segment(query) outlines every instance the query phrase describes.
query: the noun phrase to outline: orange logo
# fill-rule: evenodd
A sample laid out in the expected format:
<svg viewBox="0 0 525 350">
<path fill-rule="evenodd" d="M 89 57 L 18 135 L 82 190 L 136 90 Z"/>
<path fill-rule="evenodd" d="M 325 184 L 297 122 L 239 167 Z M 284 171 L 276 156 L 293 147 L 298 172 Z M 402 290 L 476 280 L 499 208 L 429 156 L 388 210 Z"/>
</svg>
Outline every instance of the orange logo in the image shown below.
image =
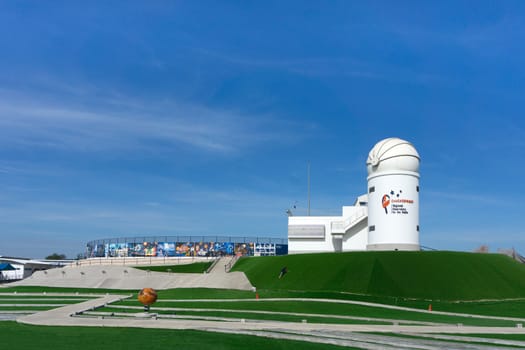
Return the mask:
<svg viewBox="0 0 525 350">
<path fill-rule="evenodd" d="M 385 210 L 385 213 L 388 214 L 388 212 L 387 208 L 390 204 L 390 196 L 386 194 L 382 197 L 382 206 Z"/>
</svg>

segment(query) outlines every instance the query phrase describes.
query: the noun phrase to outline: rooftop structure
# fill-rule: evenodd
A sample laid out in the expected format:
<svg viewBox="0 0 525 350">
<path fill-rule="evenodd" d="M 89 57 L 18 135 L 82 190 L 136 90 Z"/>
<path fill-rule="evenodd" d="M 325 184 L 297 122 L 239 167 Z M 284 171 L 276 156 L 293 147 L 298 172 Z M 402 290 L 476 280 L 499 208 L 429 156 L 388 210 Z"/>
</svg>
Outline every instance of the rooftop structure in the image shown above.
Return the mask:
<svg viewBox="0 0 525 350">
<path fill-rule="evenodd" d="M 331 252 L 373 250 L 419 250 L 419 170 L 420 158 L 418 152 L 410 142 L 397 138 L 387 138 L 377 143 L 370 151 L 366 163 L 368 174 L 368 192 L 357 198 L 352 206 L 342 206 L 342 216 L 288 216 L 288 253 Z"/>
</svg>

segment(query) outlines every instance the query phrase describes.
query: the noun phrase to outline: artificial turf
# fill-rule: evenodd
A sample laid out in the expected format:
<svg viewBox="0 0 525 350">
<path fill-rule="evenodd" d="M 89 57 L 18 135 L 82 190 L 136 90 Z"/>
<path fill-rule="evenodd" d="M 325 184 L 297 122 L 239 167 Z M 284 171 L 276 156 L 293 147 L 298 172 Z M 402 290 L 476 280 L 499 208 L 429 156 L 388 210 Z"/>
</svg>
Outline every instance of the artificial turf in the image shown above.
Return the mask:
<svg viewBox="0 0 525 350">
<path fill-rule="evenodd" d="M 342 347 L 331 345 L 279 339 L 264 338 L 251 335 L 240 335 L 187 330 L 182 331 L 176 330 L 127 328 L 72 327 L 31 326 L 3 320 L 0 324 L 0 331 L 2 335 L 1 345 L 3 349 L 18 350 L 34 349 L 45 350 L 94 350 L 153 349 L 169 349 L 173 348 L 199 350 L 224 350 L 229 349 L 233 350 L 250 348 L 251 350 L 264 349 L 299 349 L 303 350 L 342 349 Z"/>
<path fill-rule="evenodd" d="M 233 271 L 243 271 L 257 288 L 256 292 L 200 288 L 160 290 L 157 307 L 164 306 L 193 308 L 230 309 L 227 313 L 219 310 L 178 312 L 178 314 L 219 316 L 296 321 L 306 319 L 310 322 L 341 322 L 336 319 L 328 320 L 324 317 L 281 315 L 255 315 L 242 310 L 261 310 L 333 315 L 348 315 L 374 318 L 496 326 L 515 325 L 512 321 L 477 319 L 404 311 L 362 306 L 293 301 L 260 303 L 249 301 L 233 303 L 224 300 L 219 303 L 164 303 L 169 299 L 254 299 L 257 295 L 262 301 L 266 298 L 320 298 L 364 301 L 426 309 L 431 303 L 434 311 L 442 311 L 525 318 L 525 308 L 525 266 L 503 255 L 450 252 L 352 252 L 354 253 L 307 254 L 271 257 L 241 258 Z M 197 349 L 243 349 L 249 347 L 255 349 L 326 349 L 338 347 L 321 344 L 260 338 L 260 337 L 189 331 L 117 328 L 44 327 L 30 326 L 5 321 L 0 323 L 2 346 L 11 349 L 31 348 L 38 344 L 39 349 L 113 349 L 177 347 Z M 1 288 L 1 293 L 46 293 L 119 294 L 130 295 L 131 291 L 69 288 L 31 287 Z M 284 266 L 288 272 L 281 278 L 277 277 Z M 136 301 L 136 291 L 130 300 L 119 304 L 126 304 Z M 162 266 L 165 271 L 177 272 L 174 267 Z M 177 265 L 195 269 L 197 264 Z M 3 311 L 10 311 L 10 307 L 4 306 Z M 340 323 L 354 323 L 350 319 Z M 144 268 L 153 271 L 152 265 Z M 29 300 L 24 307 L 31 307 Z"/>
<path fill-rule="evenodd" d="M 489 319 L 481 318 L 474 318 L 466 316 L 444 315 L 428 312 L 417 312 L 406 310 L 401 310 L 372 306 L 313 301 L 299 301 L 295 300 L 281 301 L 274 301 L 260 300 L 256 302 L 248 301 L 243 301 L 231 302 L 227 301 L 213 302 L 165 302 L 159 301 L 152 306 L 152 310 L 165 307 L 184 309 L 206 309 L 210 310 L 217 309 L 225 309 L 241 312 L 247 310 L 293 313 L 305 314 L 351 316 L 375 319 L 387 319 L 405 321 L 456 324 L 461 323 L 465 325 L 480 326 L 515 326 L 515 321 Z M 139 304 L 132 300 L 126 300 L 110 304 L 112 305 L 137 306 Z M 249 317 L 247 312 L 244 318 L 260 318 L 254 314 Z"/>
<path fill-rule="evenodd" d="M 177 273 L 203 273 L 208 270 L 208 268 L 212 265 L 213 261 L 206 262 L 199 262 L 188 264 L 167 265 L 155 266 L 138 266 L 134 268 L 148 271 L 161 272 L 172 273 L 170 272 Z"/>
<path fill-rule="evenodd" d="M 410 252 L 390 251 L 388 252 L 366 252 L 303 254 L 269 257 L 247 257 L 239 260 L 232 270 L 245 272 L 251 283 L 259 290 L 284 291 L 339 292 L 388 297 L 429 299 L 432 300 L 467 300 L 516 298 L 525 297 L 525 266 L 502 254 L 482 254 L 458 252 Z M 280 272 L 285 266 L 287 273 L 279 279 Z"/>
</svg>

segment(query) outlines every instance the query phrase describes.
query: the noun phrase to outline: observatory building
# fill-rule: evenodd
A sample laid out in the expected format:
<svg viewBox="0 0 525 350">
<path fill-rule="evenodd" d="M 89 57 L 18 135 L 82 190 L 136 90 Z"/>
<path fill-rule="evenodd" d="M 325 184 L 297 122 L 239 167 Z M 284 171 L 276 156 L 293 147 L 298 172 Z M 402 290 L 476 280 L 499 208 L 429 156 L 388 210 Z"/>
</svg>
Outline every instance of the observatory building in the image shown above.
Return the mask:
<svg viewBox="0 0 525 350">
<path fill-rule="evenodd" d="M 369 153 L 366 163 L 368 175 L 368 192 L 358 197 L 352 206 L 342 206 L 342 216 L 288 216 L 288 254 L 301 253 L 376 250 L 419 250 L 419 170 L 420 158 L 418 152 L 410 142 L 397 138 L 387 138 L 377 143 Z"/>
</svg>

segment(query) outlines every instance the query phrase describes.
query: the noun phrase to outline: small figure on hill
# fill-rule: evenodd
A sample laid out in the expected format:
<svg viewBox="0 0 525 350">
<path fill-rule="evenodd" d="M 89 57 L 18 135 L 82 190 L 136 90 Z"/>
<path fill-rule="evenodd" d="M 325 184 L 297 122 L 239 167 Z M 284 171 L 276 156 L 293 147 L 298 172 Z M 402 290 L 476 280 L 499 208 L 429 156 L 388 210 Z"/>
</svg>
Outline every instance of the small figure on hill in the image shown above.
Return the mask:
<svg viewBox="0 0 525 350">
<path fill-rule="evenodd" d="M 281 270 L 278 278 L 281 279 L 287 272 L 287 268 L 285 265 Z"/>
</svg>

